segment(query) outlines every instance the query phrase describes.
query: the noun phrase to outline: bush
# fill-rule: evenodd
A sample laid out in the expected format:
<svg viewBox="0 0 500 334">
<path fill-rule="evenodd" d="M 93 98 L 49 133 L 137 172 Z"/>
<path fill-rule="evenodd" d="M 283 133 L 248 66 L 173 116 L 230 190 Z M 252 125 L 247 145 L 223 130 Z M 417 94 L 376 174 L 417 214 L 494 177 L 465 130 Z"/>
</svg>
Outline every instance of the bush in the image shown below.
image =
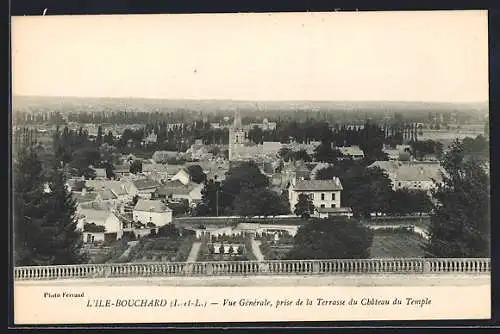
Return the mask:
<svg viewBox="0 0 500 334">
<path fill-rule="evenodd" d="M 314 219 L 305 225 L 300 227 L 294 239 L 293 247 L 287 257 L 289 259 L 327 259 L 344 258 L 357 259 L 368 258 L 370 255 L 370 249 L 373 239 L 373 232 L 369 229 L 365 227 L 354 219 L 347 220 L 331 218 L 329 219 Z"/>
<path fill-rule="evenodd" d="M 175 225 L 171 224 L 167 224 L 167 225 L 162 226 L 158 229 L 157 236 L 160 237 L 166 237 L 170 238 L 177 239 L 180 237 L 180 231 Z"/>
<path fill-rule="evenodd" d="M 105 232 L 105 227 L 100 225 L 96 225 L 95 223 L 85 223 L 83 228 L 84 232 L 102 233 Z"/>
</svg>

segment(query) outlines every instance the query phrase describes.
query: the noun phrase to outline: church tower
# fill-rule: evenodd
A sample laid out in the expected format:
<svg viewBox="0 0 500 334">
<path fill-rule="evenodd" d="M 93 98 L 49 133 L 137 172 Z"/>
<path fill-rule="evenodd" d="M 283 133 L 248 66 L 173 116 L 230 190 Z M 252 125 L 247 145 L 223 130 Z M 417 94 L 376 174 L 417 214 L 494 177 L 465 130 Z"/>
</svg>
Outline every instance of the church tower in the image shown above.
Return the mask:
<svg viewBox="0 0 500 334">
<path fill-rule="evenodd" d="M 234 121 L 232 126 L 229 130 L 229 161 L 237 160 L 240 152 L 240 148 L 242 148 L 244 144 L 245 138 L 245 132 L 242 125 L 241 115 L 237 110 L 234 117 Z"/>
</svg>

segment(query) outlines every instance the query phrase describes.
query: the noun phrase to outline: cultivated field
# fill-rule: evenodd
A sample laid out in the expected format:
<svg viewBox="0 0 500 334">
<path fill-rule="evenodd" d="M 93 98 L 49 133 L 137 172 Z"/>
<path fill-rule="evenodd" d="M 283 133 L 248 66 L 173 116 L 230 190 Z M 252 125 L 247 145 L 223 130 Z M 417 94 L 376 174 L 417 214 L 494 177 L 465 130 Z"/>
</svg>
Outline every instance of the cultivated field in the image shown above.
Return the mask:
<svg viewBox="0 0 500 334">
<path fill-rule="evenodd" d="M 371 255 L 371 258 L 396 258 L 394 257 L 411 258 L 422 257 L 424 256 L 424 252 L 421 247 L 425 240 L 417 234 L 408 232 L 403 232 L 375 231 L 372 246 L 370 251 Z"/>
</svg>

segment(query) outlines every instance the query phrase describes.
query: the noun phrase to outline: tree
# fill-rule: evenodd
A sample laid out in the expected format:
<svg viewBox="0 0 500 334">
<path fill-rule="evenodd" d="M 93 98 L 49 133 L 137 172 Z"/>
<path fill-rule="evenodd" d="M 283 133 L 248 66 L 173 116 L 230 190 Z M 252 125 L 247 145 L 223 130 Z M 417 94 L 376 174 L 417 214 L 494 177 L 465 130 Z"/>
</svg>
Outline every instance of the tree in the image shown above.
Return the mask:
<svg viewBox="0 0 500 334">
<path fill-rule="evenodd" d="M 342 158 L 342 153 L 337 149 L 332 147 L 332 143 L 327 141 L 325 142 L 321 142 L 321 144 L 316 147 L 314 152 L 315 160 L 321 162 L 332 163 L 336 163 L 341 156 Z"/>
<path fill-rule="evenodd" d="M 299 194 L 297 203 L 296 203 L 294 211 L 295 215 L 300 216 L 304 218 L 309 218 L 312 213 L 313 215 L 315 208 L 311 198 L 306 194 L 302 194 Z"/>
<path fill-rule="evenodd" d="M 230 168 L 224 181 L 221 186 L 222 194 L 222 200 L 225 207 L 232 207 L 235 199 L 243 189 L 252 190 L 267 188 L 269 185 L 269 180 L 260 170 L 255 162 L 244 162 L 239 165 Z"/>
<path fill-rule="evenodd" d="M 299 260 L 304 259 L 362 259 L 370 257 L 370 248 L 372 244 L 373 236 L 372 231 L 353 219 L 348 220 L 344 218 L 330 218 L 326 219 L 314 219 L 299 228 L 293 242 L 293 248 L 287 256 L 287 259 Z"/>
<path fill-rule="evenodd" d="M 438 203 L 431 217 L 431 223 L 429 231 L 430 239 L 425 248 L 429 257 L 490 257 L 490 201 L 489 188 L 490 180 L 482 161 L 464 159 L 464 149 L 462 141 L 456 140 L 451 146 L 441 163 L 445 171 L 442 182 L 433 194 Z"/>
<path fill-rule="evenodd" d="M 96 145 L 99 147 L 103 142 L 103 131 L 102 126 L 99 126 L 98 129 L 96 140 Z"/>
<path fill-rule="evenodd" d="M 293 152 L 290 148 L 286 147 L 283 147 L 279 150 L 278 155 L 281 159 L 282 159 L 287 162 L 290 160 L 291 155 Z"/>
<path fill-rule="evenodd" d="M 317 179 L 324 180 L 330 180 L 334 177 L 339 177 L 344 189 L 341 194 L 341 200 L 342 206 L 351 207 L 355 216 L 360 216 L 369 217 L 372 212 L 386 212 L 389 207 L 391 199 L 392 187 L 391 181 L 386 173 L 381 169 L 376 167 L 369 168 L 356 161 L 345 160 L 335 165 L 319 170 L 317 175 Z"/>
<path fill-rule="evenodd" d="M 207 176 L 206 175 L 203 171 L 202 167 L 199 165 L 191 165 L 187 168 L 189 175 L 190 173 L 191 181 L 199 184 L 204 182 L 205 181 Z"/>
<path fill-rule="evenodd" d="M 248 135 L 249 140 L 250 140 L 256 144 L 262 144 L 264 140 L 264 132 L 260 127 L 256 126 L 253 127 L 253 128 L 249 130 Z"/>
<path fill-rule="evenodd" d="M 170 203 L 169 206 L 172 210 L 173 211 L 173 215 L 176 216 L 186 214 L 189 210 L 189 203 L 187 199 L 180 199 L 182 200 L 178 203 Z"/>
<path fill-rule="evenodd" d="M 234 206 L 233 213 L 237 215 L 245 217 L 262 216 L 275 216 L 288 213 L 288 204 L 281 199 L 280 195 L 271 190 L 264 188 L 258 189 L 246 189 L 241 191 L 234 201 Z"/>
<path fill-rule="evenodd" d="M 221 201 L 222 198 L 221 193 L 221 187 L 220 182 L 211 179 L 206 181 L 202 190 L 202 199 L 201 203 L 197 206 L 197 215 L 202 216 L 215 216 L 223 213 L 223 207 Z"/>
<path fill-rule="evenodd" d="M 296 161 L 312 162 L 312 157 L 308 154 L 306 150 L 302 149 L 293 154 L 293 159 Z"/>
<path fill-rule="evenodd" d="M 140 160 L 134 160 L 131 164 L 129 170 L 131 171 L 129 172 L 135 174 L 139 173 L 142 173 L 142 161 Z"/>
<path fill-rule="evenodd" d="M 105 144 L 107 144 L 111 146 L 114 144 L 114 137 L 112 132 L 111 131 L 107 131 L 109 132 L 104 136 L 104 140 L 103 140 Z"/>
<path fill-rule="evenodd" d="M 77 230 L 76 207 L 76 202 L 72 197 L 66 186 L 66 180 L 63 172 L 59 166 L 55 165 L 49 184 L 50 192 L 47 197 L 47 207 L 46 220 L 42 226 L 42 233 L 39 235 L 41 247 L 37 251 L 39 258 L 47 265 L 58 265 L 84 263 L 87 259 L 81 252 L 82 242 L 81 233 Z"/>
<path fill-rule="evenodd" d="M 14 202 L 14 211 L 13 215 L 14 225 L 14 261 L 16 266 L 33 265 L 37 263 L 37 254 L 38 236 L 40 232 L 40 224 L 46 219 L 45 212 L 44 178 L 42 174 L 41 162 L 33 145 L 25 146 L 18 147 L 17 160 L 13 166 L 14 176 L 13 188 Z"/>
</svg>

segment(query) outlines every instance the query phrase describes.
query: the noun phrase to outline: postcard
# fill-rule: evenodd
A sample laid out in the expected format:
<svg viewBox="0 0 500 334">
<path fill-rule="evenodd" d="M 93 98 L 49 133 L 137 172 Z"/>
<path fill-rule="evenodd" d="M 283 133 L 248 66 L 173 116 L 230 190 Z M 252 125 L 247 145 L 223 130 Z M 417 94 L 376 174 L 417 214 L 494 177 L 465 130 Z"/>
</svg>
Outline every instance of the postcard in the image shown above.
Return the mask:
<svg viewBox="0 0 500 334">
<path fill-rule="evenodd" d="M 12 107 L 14 318 L 16 325 L 324 321 L 490 319 L 491 308 L 488 28 L 487 11 L 354 12 L 48 16 L 12 17 Z"/>
</svg>

